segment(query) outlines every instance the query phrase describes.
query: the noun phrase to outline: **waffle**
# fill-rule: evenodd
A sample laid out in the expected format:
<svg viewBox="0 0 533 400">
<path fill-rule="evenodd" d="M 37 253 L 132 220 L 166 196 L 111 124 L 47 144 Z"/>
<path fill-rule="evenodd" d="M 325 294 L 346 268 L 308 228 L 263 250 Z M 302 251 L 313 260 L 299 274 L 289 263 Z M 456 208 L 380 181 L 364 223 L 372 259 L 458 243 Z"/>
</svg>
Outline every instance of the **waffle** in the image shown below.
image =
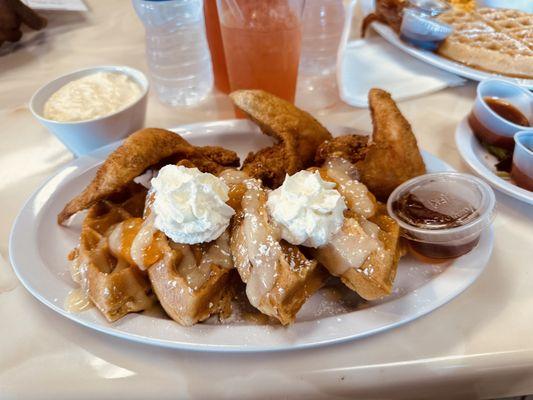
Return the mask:
<svg viewBox="0 0 533 400">
<path fill-rule="evenodd" d="M 399 226 L 393 219 L 388 216 L 384 206 L 377 204 L 373 196 L 364 185 L 352 178 L 351 165 L 347 160 L 331 159 L 325 163 L 320 172 L 324 179 L 335 182 L 339 191 L 343 196 L 348 207 L 343 225 L 340 231 L 336 233 L 326 245 L 313 251 L 314 255 L 318 261 L 324 265 L 332 275 L 339 277 L 344 284 L 367 300 L 374 300 L 385 296 L 391 293 L 400 254 L 399 247 Z"/>
<path fill-rule="evenodd" d="M 306 300 L 314 293 L 323 286 L 328 277 L 327 272 L 314 260 L 308 259 L 298 247 L 281 240 L 278 232 L 268 219 L 266 208 L 267 193 L 257 180 L 250 180 L 246 182 L 247 188 L 242 199 L 242 209 L 237 215 L 233 225 L 231 239 L 231 248 L 236 268 L 241 278 L 246 284 L 246 292 L 249 302 L 264 314 L 275 318 L 285 325 L 293 322 L 297 313 Z"/>
<path fill-rule="evenodd" d="M 454 26 L 454 31 L 441 45 L 437 51 L 440 55 L 477 69 L 509 76 L 525 78 L 533 78 L 533 15 L 515 10 L 482 8 L 474 12 L 468 13 L 456 10 L 445 13 L 438 17 L 441 21 Z"/>
<path fill-rule="evenodd" d="M 190 326 L 211 316 L 223 312 L 228 307 L 231 295 L 231 285 L 229 285 L 233 264 L 231 255 L 229 251 L 229 233 L 226 232 L 214 242 L 198 245 L 186 245 L 169 242 L 163 258 L 148 269 L 148 274 L 154 290 L 163 308 L 172 319 L 184 326 Z"/>
<path fill-rule="evenodd" d="M 189 245 L 174 243 L 154 227 L 154 215 L 147 206 L 143 219 L 131 219 L 116 225 L 110 234 L 110 238 L 118 238 L 110 242 L 118 244 L 111 247 L 123 258 L 131 260 L 140 270 L 146 271 L 154 291 L 162 307 L 171 318 L 182 325 L 189 326 L 206 319 L 212 315 L 226 310 L 230 300 L 228 296 L 231 291 L 229 283 L 233 263 L 229 248 L 229 232 L 223 233 L 216 241 L 194 245 Z"/>
<path fill-rule="evenodd" d="M 74 281 L 80 285 L 83 291 L 109 321 L 115 321 L 128 313 L 145 310 L 153 304 L 154 298 L 151 292 L 151 286 L 146 274 L 141 271 L 127 259 L 113 251 L 109 242 L 109 235 L 113 228 L 124 221 L 142 215 L 146 191 L 135 187 L 133 193 L 126 189 L 124 201 L 114 200 L 101 201 L 91 206 L 86 217 L 83 221 L 79 247 L 71 254 L 71 274 Z"/>
<path fill-rule="evenodd" d="M 344 284 L 367 300 L 373 300 L 381 298 L 391 293 L 400 255 L 399 246 L 399 228 L 396 222 L 384 213 L 380 213 L 366 220 L 358 218 L 347 218 L 341 230 L 328 245 L 316 251 L 316 259 L 324 265 L 334 275 L 339 277 Z M 342 247 L 347 245 L 359 252 L 366 258 L 364 262 L 359 265 L 355 264 L 341 274 L 336 273 L 338 266 L 346 263 L 345 252 Z M 372 236 L 375 231 L 379 244 L 377 249 L 369 251 L 367 255 L 362 244 L 367 238 Z"/>
</svg>

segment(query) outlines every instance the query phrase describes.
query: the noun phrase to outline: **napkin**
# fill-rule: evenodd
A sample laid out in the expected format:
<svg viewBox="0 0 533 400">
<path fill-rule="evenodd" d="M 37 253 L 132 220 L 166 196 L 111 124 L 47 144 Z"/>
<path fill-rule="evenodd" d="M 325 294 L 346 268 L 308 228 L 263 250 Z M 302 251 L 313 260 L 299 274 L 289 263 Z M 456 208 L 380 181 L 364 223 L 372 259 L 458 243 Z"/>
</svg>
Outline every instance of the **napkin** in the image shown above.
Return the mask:
<svg viewBox="0 0 533 400">
<path fill-rule="evenodd" d="M 87 7 L 83 0 L 22 0 L 26 5 L 36 10 L 51 10 L 74 11 L 88 11 Z"/>
<path fill-rule="evenodd" d="M 397 101 L 423 96 L 443 89 L 447 87 L 459 86 L 465 83 L 465 79 L 427 64 L 407 54 L 377 35 L 363 39 L 348 41 L 352 28 L 352 21 L 357 0 L 352 0 L 348 5 L 346 12 L 346 20 L 337 57 L 337 78 L 340 96 L 343 101 L 353 106 L 368 107 L 367 95 L 369 90 L 374 87 L 378 87 L 391 93 L 393 98 Z M 368 13 L 373 6 L 370 0 L 362 3 L 360 11 L 364 14 Z"/>
<path fill-rule="evenodd" d="M 459 86 L 465 83 L 464 79 L 418 60 L 392 45 L 382 38 L 377 36 L 371 38 L 352 41 L 345 46 L 337 74 L 340 96 L 343 101 L 353 106 L 364 107 L 368 106 L 367 93 L 371 88 L 378 87 L 391 93 L 392 97 L 397 101 L 423 96 L 449 87 Z"/>
</svg>

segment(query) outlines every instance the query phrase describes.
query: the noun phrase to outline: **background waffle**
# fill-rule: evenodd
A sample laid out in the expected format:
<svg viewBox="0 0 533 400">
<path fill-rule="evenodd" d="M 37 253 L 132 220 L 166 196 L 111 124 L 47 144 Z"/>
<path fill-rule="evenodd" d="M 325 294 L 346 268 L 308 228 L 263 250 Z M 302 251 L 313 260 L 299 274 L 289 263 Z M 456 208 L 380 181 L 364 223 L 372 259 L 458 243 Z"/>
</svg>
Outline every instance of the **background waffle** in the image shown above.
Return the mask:
<svg viewBox="0 0 533 400">
<path fill-rule="evenodd" d="M 533 15 L 515 10 L 483 8 L 474 12 L 450 11 L 439 16 L 440 20 L 453 26 L 455 31 L 442 44 L 437 51 L 442 56 L 462 63 L 474 68 L 509 76 L 528 78 L 533 78 Z"/>
</svg>

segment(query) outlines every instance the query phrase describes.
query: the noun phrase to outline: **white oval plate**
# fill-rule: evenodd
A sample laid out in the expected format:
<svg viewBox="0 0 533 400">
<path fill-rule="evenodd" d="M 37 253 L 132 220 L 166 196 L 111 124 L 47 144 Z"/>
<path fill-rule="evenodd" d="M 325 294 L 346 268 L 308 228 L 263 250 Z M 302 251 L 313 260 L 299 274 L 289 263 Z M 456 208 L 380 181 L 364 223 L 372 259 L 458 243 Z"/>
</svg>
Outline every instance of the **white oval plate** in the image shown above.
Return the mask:
<svg viewBox="0 0 533 400">
<path fill-rule="evenodd" d="M 422 61 L 441 69 L 472 80 L 479 81 L 491 78 L 496 78 L 507 81 L 525 87 L 529 89 L 533 89 L 533 79 L 514 78 L 494 73 L 486 72 L 469 67 L 465 65 L 445 58 L 433 52 L 417 48 L 401 40 L 396 32 L 387 25 L 379 22 L 374 22 L 371 25 L 374 30 L 386 40 L 408 54 Z M 375 0 L 360 0 L 361 9 L 364 16 L 374 11 Z"/>
<path fill-rule="evenodd" d="M 118 144 L 114 144 L 73 161 L 40 187 L 25 204 L 14 224 L 10 239 L 10 257 L 16 273 L 23 284 L 36 298 L 63 316 L 95 330 L 123 338 L 149 344 L 176 348 L 209 351 L 270 351 L 311 347 L 363 337 L 398 326 L 434 310 L 462 292 L 478 277 L 489 259 L 493 245 L 492 230 L 483 234 L 478 246 L 469 254 L 447 264 L 426 265 L 410 257 L 401 258 L 393 294 L 384 300 L 355 306 L 356 295 L 350 294 L 343 305 L 331 297 L 331 291 L 324 289 L 313 296 L 300 311 L 294 324 L 288 327 L 255 325 L 245 322 L 236 322 L 230 325 L 221 325 L 210 321 L 187 328 L 152 312 L 128 315 L 117 322 L 109 323 L 95 308 L 79 313 L 69 313 L 64 308 L 65 297 L 75 286 L 69 277 L 67 255 L 77 244 L 80 230 L 78 217 L 69 228 L 57 226 L 56 217 L 66 202 L 81 191 L 94 175 L 98 166 Z M 241 157 L 268 144 L 271 140 L 260 133 L 256 126 L 246 120 L 230 120 L 217 122 L 189 125 L 174 130 L 196 145 L 222 145 L 238 152 Z M 448 164 L 425 152 L 424 158 L 429 171 L 451 170 Z"/>
<path fill-rule="evenodd" d="M 499 177 L 496 173 L 495 165 L 497 161 L 495 157 L 490 154 L 478 141 L 470 127 L 465 117 L 457 126 L 455 134 L 455 140 L 458 151 L 465 162 L 479 175 L 485 179 L 496 189 L 510 196 L 529 204 L 533 204 L 533 193 L 514 184 L 510 181 Z"/>
</svg>

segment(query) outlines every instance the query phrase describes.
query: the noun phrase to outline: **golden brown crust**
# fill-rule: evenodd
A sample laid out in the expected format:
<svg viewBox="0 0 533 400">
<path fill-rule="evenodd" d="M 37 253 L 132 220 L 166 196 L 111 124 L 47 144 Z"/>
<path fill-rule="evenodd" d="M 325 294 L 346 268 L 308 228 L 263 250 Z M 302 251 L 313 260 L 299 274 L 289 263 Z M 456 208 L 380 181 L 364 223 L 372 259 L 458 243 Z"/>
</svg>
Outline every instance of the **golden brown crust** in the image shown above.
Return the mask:
<svg viewBox="0 0 533 400">
<path fill-rule="evenodd" d="M 339 157 L 347 160 L 354 164 L 359 161 L 363 160 L 366 154 L 369 140 L 369 136 L 357 135 L 346 135 L 333 138 L 333 139 L 324 141 L 318 148 L 315 158 L 315 165 L 321 165 L 329 158 Z"/>
<path fill-rule="evenodd" d="M 148 168 L 172 157 L 173 164 L 183 158 L 188 158 L 202 171 L 217 174 L 225 166 L 234 166 L 239 164 L 239 159 L 235 152 L 214 146 L 194 147 L 179 135 L 173 132 L 156 128 L 145 128 L 130 135 L 119 148 L 109 155 L 97 172 L 95 177 L 83 192 L 68 203 L 58 216 L 58 223 L 62 224 L 72 215 L 119 191 Z"/>
<path fill-rule="evenodd" d="M 247 173 L 250 176 L 261 180 L 265 186 L 272 188 L 279 187 L 283 182 L 287 170 L 285 152 L 284 146 L 281 144 L 276 144 L 270 147 L 264 148 L 254 153 L 250 152 L 243 163 L 243 171 Z"/>
<path fill-rule="evenodd" d="M 240 160 L 237 154 L 233 151 L 217 146 L 205 146 L 197 148 L 202 156 L 221 166 L 238 168 L 240 164 Z"/>
<path fill-rule="evenodd" d="M 237 107 L 245 113 L 247 117 L 257 124 L 265 134 L 274 138 L 281 146 L 274 146 L 275 164 L 269 166 L 268 174 L 272 176 L 270 180 L 274 187 L 279 186 L 283 181 L 285 174 L 292 174 L 309 166 L 313 161 L 317 148 L 323 141 L 331 138 L 331 134 L 314 118 L 306 112 L 299 109 L 290 103 L 261 90 L 240 90 L 229 94 Z M 243 165 L 243 169 L 253 177 L 262 179 L 267 154 L 264 149 L 255 155 L 249 155 Z"/>
<path fill-rule="evenodd" d="M 369 103 L 372 116 L 373 128 L 372 142 L 369 146 L 364 160 L 358 162 L 357 167 L 360 173 L 361 180 L 378 199 L 385 200 L 395 188 L 407 180 L 426 172 L 425 166 L 409 122 L 403 116 L 389 93 L 380 89 L 372 89 L 369 93 Z"/>
</svg>

